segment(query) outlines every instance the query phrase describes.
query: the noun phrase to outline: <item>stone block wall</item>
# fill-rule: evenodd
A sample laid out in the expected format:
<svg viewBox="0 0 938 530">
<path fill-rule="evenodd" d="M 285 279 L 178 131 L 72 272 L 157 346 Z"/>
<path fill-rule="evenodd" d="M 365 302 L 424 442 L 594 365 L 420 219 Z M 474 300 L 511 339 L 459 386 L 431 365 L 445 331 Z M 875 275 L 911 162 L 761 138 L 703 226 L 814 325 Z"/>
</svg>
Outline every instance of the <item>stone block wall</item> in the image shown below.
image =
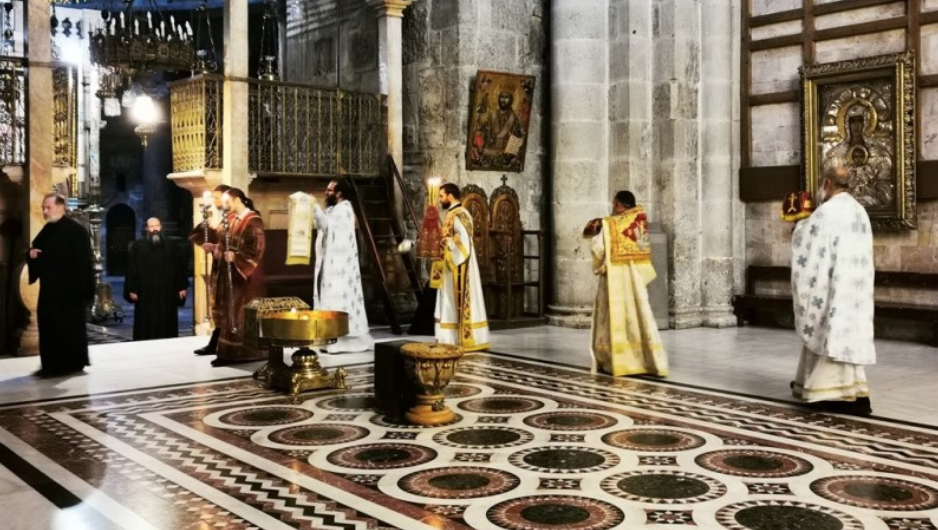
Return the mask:
<svg viewBox="0 0 938 530">
<path fill-rule="evenodd" d="M 501 178 L 507 175 L 507 184 L 517 191 L 520 201 L 522 222 L 527 230 L 544 228 L 544 188 L 546 180 L 546 127 L 548 81 L 545 60 L 545 16 L 546 0 L 474 0 L 470 2 L 447 0 L 416 0 L 404 13 L 403 27 L 404 115 L 404 179 L 412 194 L 412 201 L 421 211 L 425 201 L 425 179 L 432 175 L 461 185 L 474 184 L 481 186 L 489 195 L 502 183 Z M 471 90 L 474 86 L 476 72 L 481 69 L 536 76 L 535 93 L 530 121 L 524 170 L 520 173 L 496 171 L 466 171 L 465 158 Z"/>
<path fill-rule="evenodd" d="M 877 270 L 927 272 L 938 272 L 938 202 L 918 200 L 918 229 L 909 231 L 893 232 L 879 231 L 873 236 Z M 801 165 L 801 103 L 791 102 L 752 107 L 751 165 L 755 167 Z M 791 226 L 779 219 L 780 202 L 747 203 L 745 210 L 745 243 L 747 264 L 768 265 L 788 265 L 791 257 L 790 244 Z M 773 93 L 801 89 L 797 68 L 803 62 L 801 45 L 753 52 L 750 94 Z M 820 63 L 852 59 L 906 51 L 906 31 L 902 28 L 875 33 L 816 42 L 815 59 Z M 921 107 L 921 120 L 916 124 L 921 130 L 921 143 L 917 146 L 919 160 L 938 160 L 938 88 L 925 88 L 918 91 L 916 104 Z M 905 16 L 907 2 L 896 2 L 816 17 L 815 23 L 818 30 Z M 921 41 L 916 51 L 921 57 L 920 75 L 938 74 L 938 23 L 921 26 Z M 753 0 L 751 15 L 764 15 L 803 7 L 801 0 Z M 753 40 L 802 32 L 802 21 L 797 20 L 760 27 L 753 31 Z M 896 291 L 879 290 L 876 298 L 934 303 L 934 293 L 910 290 Z M 938 0 L 923 0 L 923 11 L 938 11 Z M 767 286 L 769 290 L 786 291 L 787 285 Z M 919 179 L 938 177 L 934 175 L 920 175 Z"/>
</svg>

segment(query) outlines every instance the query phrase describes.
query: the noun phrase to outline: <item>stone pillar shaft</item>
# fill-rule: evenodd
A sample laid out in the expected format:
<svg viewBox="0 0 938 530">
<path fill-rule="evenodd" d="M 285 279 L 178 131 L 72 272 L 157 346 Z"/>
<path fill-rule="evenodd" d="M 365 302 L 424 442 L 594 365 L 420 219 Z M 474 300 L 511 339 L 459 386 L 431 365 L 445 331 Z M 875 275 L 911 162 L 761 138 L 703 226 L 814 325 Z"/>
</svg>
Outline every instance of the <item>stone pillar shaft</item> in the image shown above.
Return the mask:
<svg viewBox="0 0 938 530">
<path fill-rule="evenodd" d="M 250 180 L 248 161 L 248 95 L 248 85 L 245 81 L 249 74 L 248 40 L 248 0 L 224 0 L 224 72 L 225 78 L 223 88 L 223 155 L 222 182 L 241 189 L 247 193 Z"/>
<path fill-rule="evenodd" d="M 54 137 L 53 124 L 53 80 L 51 62 L 50 8 L 47 0 L 26 0 L 26 23 L 27 27 L 26 52 L 29 64 L 27 102 L 27 146 L 29 197 L 28 239 L 30 243 L 44 224 L 42 213 L 42 196 L 53 191 L 52 171 L 54 158 L 53 141 Z"/>
<path fill-rule="evenodd" d="M 608 0 L 558 0 L 552 3 L 551 41 L 551 133 L 553 140 L 551 156 L 554 168 L 552 213 L 554 228 L 555 271 L 552 288 L 553 296 L 548 308 L 550 321 L 558 325 L 574 327 L 588 327 L 595 293 L 592 281 L 592 261 L 588 242 L 579 236 L 588 219 L 608 214 L 610 207 L 608 164 L 608 51 L 607 46 Z"/>
<path fill-rule="evenodd" d="M 379 91 L 387 96 L 388 128 L 388 152 L 392 157 L 399 171 L 403 171 L 403 118 L 402 25 L 403 11 L 411 4 L 413 0 L 372 0 L 368 3 L 376 10 L 378 23 L 379 69 Z"/>
</svg>

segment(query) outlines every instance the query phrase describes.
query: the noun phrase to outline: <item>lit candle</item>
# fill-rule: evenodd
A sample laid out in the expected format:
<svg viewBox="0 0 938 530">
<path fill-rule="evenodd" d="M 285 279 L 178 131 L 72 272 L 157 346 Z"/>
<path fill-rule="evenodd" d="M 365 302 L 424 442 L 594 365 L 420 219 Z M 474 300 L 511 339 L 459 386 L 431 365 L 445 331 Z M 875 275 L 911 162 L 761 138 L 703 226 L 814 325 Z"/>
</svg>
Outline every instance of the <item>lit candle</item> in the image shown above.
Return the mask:
<svg viewBox="0 0 938 530">
<path fill-rule="evenodd" d="M 202 195 L 202 205 L 205 206 L 209 205 L 211 202 L 212 196 L 212 192 L 208 191 L 204 191 Z"/>
<path fill-rule="evenodd" d="M 439 177 L 430 177 L 427 182 L 428 190 L 428 204 L 432 206 L 436 206 L 438 204 L 440 187 L 441 187 L 442 181 Z"/>
</svg>

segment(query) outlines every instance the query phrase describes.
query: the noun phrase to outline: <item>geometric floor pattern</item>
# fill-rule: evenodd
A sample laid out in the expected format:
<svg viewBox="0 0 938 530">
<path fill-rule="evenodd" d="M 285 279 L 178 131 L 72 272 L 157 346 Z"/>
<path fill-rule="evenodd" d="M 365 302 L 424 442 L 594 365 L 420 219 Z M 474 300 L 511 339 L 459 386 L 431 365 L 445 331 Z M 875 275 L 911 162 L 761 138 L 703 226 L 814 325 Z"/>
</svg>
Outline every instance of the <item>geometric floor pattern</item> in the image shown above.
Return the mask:
<svg viewBox="0 0 938 530">
<path fill-rule="evenodd" d="M 873 420 L 835 416 L 656 381 L 605 377 L 588 371 L 492 354 L 465 356 L 446 397 L 457 418 L 449 425 L 420 429 L 374 413 L 373 364 L 348 366 L 348 391 L 315 391 L 294 399 L 260 388 L 249 378 L 0 406 L 0 462 L 60 506 L 83 504 L 98 528 L 223 529 L 549 529 L 582 530 L 682 527 L 769 530 L 938 529 L 938 431 Z M 43 480 L 52 472 L 69 480 Z"/>
</svg>

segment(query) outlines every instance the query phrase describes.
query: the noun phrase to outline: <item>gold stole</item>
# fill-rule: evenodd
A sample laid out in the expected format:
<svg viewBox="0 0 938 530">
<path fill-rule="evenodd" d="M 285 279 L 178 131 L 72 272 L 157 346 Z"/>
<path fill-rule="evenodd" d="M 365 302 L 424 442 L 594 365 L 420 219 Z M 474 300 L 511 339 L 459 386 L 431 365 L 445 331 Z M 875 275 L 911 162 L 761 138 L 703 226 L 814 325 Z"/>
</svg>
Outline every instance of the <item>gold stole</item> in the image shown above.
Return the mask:
<svg viewBox="0 0 938 530">
<path fill-rule="evenodd" d="M 607 284 L 611 355 L 632 353 L 633 349 L 628 334 L 626 308 L 628 298 L 634 297 L 633 290 L 640 287 L 635 285 L 630 289 L 626 289 L 626 282 L 632 283 L 630 272 L 630 264 L 635 264 L 646 286 L 657 276 L 650 262 L 651 256 L 646 217 L 641 206 L 637 206 L 618 215 L 603 218 L 603 233 L 605 249 L 605 261 Z"/>
</svg>

